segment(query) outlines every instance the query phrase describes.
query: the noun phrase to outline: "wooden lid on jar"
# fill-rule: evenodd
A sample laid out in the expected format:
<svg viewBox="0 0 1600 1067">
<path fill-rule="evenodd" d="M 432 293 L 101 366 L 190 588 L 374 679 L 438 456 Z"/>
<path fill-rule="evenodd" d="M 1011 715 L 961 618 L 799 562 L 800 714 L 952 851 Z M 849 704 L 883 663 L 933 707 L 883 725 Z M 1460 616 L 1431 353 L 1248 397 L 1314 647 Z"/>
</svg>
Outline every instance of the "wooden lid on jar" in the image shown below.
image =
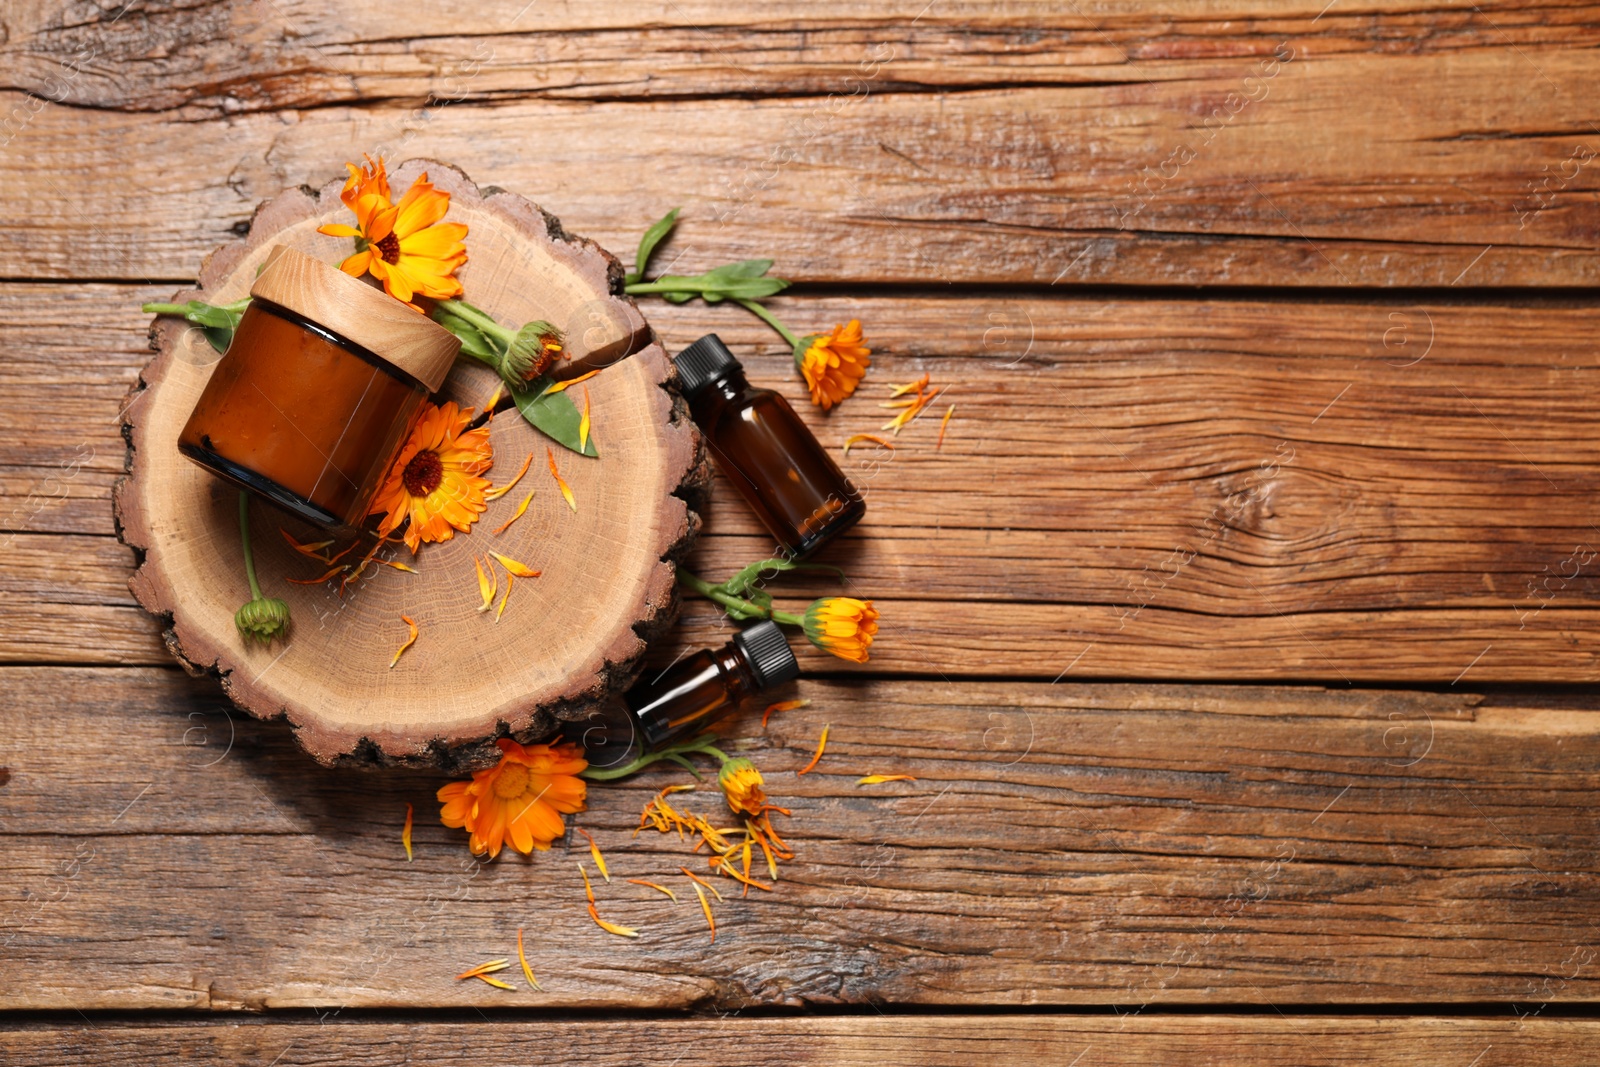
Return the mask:
<svg viewBox="0 0 1600 1067">
<path fill-rule="evenodd" d="M 329 264 L 281 244 L 270 251 L 264 267 L 251 289 L 251 295 L 276 304 L 372 352 L 424 384 L 431 393 L 439 390 L 460 349 L 459 338 L 403 302 Z"/>
</svg>

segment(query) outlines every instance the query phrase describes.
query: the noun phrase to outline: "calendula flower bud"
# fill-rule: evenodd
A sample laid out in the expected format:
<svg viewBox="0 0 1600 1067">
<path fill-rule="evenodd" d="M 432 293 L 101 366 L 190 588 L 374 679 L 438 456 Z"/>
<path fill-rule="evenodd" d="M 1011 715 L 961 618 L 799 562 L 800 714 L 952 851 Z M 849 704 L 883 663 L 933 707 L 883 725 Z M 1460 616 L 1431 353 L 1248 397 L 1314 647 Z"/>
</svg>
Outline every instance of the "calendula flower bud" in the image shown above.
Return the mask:
<svg viewBox="0 0 1600 1067">
<path fill-rule="evenodd" d="M 290 621 L 289 607 L 283 599 L 261 597 L 250 601 L 238 610 L 235 616 L 235 623 L 242 637 L 268 643 L 287 632 Z"/>
<path fill-rule="evenodd" d="M 764 780 L 749 758 L 737 757 L 724 761 L 718 776 L 718 783 L 724 794 L 731 810 L 736 813 L 744 813 L 754 816 L 761 816 L 768 806 L 764 791 Z"/>
<path fill-rule="evenodd" d="M 869 648 L 876 634 L 879 614 L 871 602 L 845 597 L 820 598 L 810 605 L 803 618 L 802 625 L 807 638 L 816 646 L 839 658 L 860 663 L 867 662 Z"/>
<path fill-rule="evenodd" d="M 563 350 L 564 338 L 560 330 L 544 320 L 536 320 L 525 325 L 517 332 L 500 361 L 499 370 L 502 378 L 515 388 L 523 388 L 527 383 L 547 374 Z"/>
</svg>

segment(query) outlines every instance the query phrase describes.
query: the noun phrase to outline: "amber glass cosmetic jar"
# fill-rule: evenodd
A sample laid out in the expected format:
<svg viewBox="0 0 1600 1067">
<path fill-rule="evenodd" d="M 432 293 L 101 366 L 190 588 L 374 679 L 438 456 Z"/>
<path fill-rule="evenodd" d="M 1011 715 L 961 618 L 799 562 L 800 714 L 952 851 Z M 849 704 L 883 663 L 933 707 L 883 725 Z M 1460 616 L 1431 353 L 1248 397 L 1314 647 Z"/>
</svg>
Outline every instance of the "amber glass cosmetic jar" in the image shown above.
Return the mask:
<svg viewBox="0 0 1600 1067">
<path fill-rule="evenodd" d="M 406 304 L 328 264 L 287 247 L 274 248 L 251 290 L 252 298 L 223 357 L 217 364 L 179 438 L 179 451 L 205 468 L 326 529 L 346 532 L 361 524 L 425 397 L 439 389 L 458 352 L 458 338 Z"/>
</svg>

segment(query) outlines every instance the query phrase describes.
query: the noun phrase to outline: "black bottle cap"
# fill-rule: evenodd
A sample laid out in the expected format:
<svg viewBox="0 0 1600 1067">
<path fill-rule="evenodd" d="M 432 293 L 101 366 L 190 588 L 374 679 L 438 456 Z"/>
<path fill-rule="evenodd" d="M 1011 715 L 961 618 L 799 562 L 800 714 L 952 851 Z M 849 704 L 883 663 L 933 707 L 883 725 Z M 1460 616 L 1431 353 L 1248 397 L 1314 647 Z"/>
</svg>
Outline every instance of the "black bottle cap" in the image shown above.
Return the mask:
<svg viewBox="0 0 1600 1067">
<path fill-rule="evenodd" d="M 674 361 L 679 372 L 681 393 L 688 399 L 729 370 L 741 370 L 741 364 L 715 333 L 704 336 L 681 351 Z"/>
<path fill-rule="evenodd" d="M 738 633 L 732 639 L 750 662 L 759 687 L 765 690 L 793 679 L 799 676 L 799 664 L 787 640 L 778 624 L 766 619 Z"/>
</svg>

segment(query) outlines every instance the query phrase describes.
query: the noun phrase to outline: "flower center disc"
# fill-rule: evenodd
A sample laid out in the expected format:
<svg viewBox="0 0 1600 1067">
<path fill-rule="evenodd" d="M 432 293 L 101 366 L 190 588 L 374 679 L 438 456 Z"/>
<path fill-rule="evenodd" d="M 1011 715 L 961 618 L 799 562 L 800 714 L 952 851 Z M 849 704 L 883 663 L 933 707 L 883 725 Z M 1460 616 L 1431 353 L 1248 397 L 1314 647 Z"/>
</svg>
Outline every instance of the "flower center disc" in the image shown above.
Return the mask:
<svg viewBox="0 0 1600 1067">
<path fill-rule="evenodd" d="M 391 233 L 375 244 L 383 260 L 388 263 L 393 264 L 399 261 L 401 248 L 398 237 Z"/>
<path fill-rule="evenodd" d="M 407 491 L 414 497 L 425 497 L 437 489 L 442 480 L 443 470 L 442 462 L 438 454 L 430 450 L 421 450 L 416 453 L 408 463 L 402 475 L 402 481 Z"/>
<path fill-rule="evenodd" d="M 529 780 L 528 770 L 520 764 L 507 762 L 501 769 L 494 786 L 494 795 L 507 800 L 522 796 L 526 792 Z"/>
</svg>

